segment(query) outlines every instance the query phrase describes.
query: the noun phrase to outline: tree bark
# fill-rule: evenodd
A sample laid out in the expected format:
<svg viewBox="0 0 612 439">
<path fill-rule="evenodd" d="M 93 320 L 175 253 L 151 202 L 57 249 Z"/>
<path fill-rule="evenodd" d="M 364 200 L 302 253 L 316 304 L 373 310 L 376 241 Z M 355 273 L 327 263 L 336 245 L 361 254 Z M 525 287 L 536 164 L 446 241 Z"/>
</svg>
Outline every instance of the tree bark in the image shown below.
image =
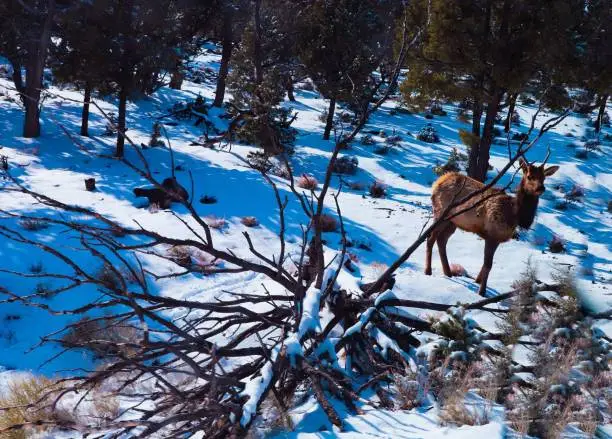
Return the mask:
<svg viewBox="0 0 612 439">
<path fill-rule="evenodd" d="M 600 133 L 607 102 L 609 96 L 606 94 L 604 94 L 600 96 L 598 104 L 599 106 L 598 116 L 596 120 L 594 125 L 595 131 L 598 135 Z"/>
<path fill-rule="evenodd" d="M 473 135 L 480 138 L 481 134 L 481 120 L 483 109 L 482 103 L 479 98 L 474 97 L 473 102 L 472 130 Z M 478 144 L 474 145 L 471 145 L 469 149 L 468 160 L 468 175 L 472 175 L 477 167 L 478 157 Z"/>
<path fill-rule="evenodd" d="M 170 89 L 181 90 L 182 85 L 184 77 L 180 66 L 177 66 L 174 71 L 172 71 L 169 85 Z"/>
<path fill-rule="evenodd" d="M 254 35 L 254 56 L 253 60 L 255 77 L 255 84 L 260 85 L 263 81 L 262 55 L 261 40 L 261 35 L 262 31 L 261 26 L 261 15 L 260 17 L 261 0 L 255 0 L 254 17 L 255 30 Z"/>
<path fill-rule="evenodd" d="M 222 107 L 225 93 L 227 76 L 229 71 L 229 65 L 234 45 L 233 37 L 234 39 L 232 24 L 233 26 L 233 17 L 232 8 L 228 7 L 224 12 L 224 18 L 223 23 L 224 29 L 222 47 L 222 52 L 219 72 L 216 85 L 215 98 L 213 104 L 216 107 Z"/>
<path fill-rule="evenodd" d="M 127 95 L 127 91 L 125 87 L 122 87 L 119 94 L 119 100 L 117 134 L 117 138 L 116 151 L 115 156 L 120 158 L 123 157 L 124 151 L 125 138 L 126 124 L 126 113 Z"/>
<path fill-rule="evenodd" d="M 11 65 L 13 70 L 12 75 L 12 79 L 16 89 L 20 94 L 21 100 L 23 101 L 23 97 L 21 94 L 24 90 L 24 86 L 23 81 L 21 70 L 22 67 L 20 62 L 17 60 L 10 60 Z"/>
<path fill-rule="evenodd" d="M 477 162 L 475 167 L 468 169 L 468 175 L 473 178 L 484 183 L 487 174 L 490 148 L 493 138 L 493 130 L 496 116 L 499 108 L 499 104 L 504 92 L 498 89 L 493 91 L 487 104 L 487 108 L 485 121 L 482 134 L 478 148 Z"/>
<path fill-rule="evenodd" d="M 519 94 L 516 93 L 509 95 L 508 99 L 509 103 L 509 104 L 507 116 L 505 120 L 504 126 L 504 130 L 507 134 L 510 130 L 510 129 L 512 121 L 512 117 L 515 110 L 516 101 Z"/>
<path fill-rule="evenodd" d="M 84 91 L 84 99 L 82 111 L 82 115 L 81 130 L 80 135 L 87 137 L 89 136 L 88 131 L 89 112 L 90 104 L 89 104 L 91 97 L 91 87 L 89 83 L 86 83 Z"/>
<path fill-rule="evenodd" d="M 329 140 L 330 138 L 330 134 L 333 127 L 333 122 L 336 103 L 336 97 L 331 97 L 327 117 L 326 124 L 323 136 L 324 141 L 325 140 Z"/>
<path fill-rule="evenodd" d="M 286 88 L 287 94 L 289 101 L 294 102 L 296 101 L 294 93 L 294 89 L 293 80 L 290 74 L 287 78 Z"/>
<path fill-rule="evenodd" d="M 39 38 L 32 40 L 29 44 L 26 65 L 26 82 L 23 90 L 25 113 L 24 126 L 23 133 L 24 137 L 31 138 L 40 136 L 40 122 L 39 118 L 40 112 L 40 97 L 43 86 L 43 76 L 48 47 L 50 42 L 51 29 L 55 12 L 55 0 L 49 0 L 47 12 L 41 31 Z"/>
</svg>

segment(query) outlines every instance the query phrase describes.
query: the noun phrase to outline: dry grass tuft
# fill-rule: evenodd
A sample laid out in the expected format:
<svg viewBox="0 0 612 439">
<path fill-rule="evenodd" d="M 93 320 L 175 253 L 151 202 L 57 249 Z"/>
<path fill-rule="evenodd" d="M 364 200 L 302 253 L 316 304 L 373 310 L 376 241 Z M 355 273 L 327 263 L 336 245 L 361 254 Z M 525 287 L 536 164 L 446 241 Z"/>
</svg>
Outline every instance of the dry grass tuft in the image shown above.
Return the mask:
<svg viewBox="0 0 612 439">
<path fill-rule="evenodd" d="M 303 189 L 314 191 L 318 186 L 318 182 L 317 179 L 313 176 L 304 174 L 298 179 L 297 186 Z"/>
<path fill-rule="evenodd" d="M 227 227 L 227 222 L 225 219 L 217 217 L 213 215 L 206 217 L 205 220 L 206 224 L 210 227 L 217 230 L 222 230 Z"/>
<path fill-rule="evenodd" d="M 259 225 L 259 222 L 257 218 L 253 216 L 248 216 L 241 218 L 241 222 L 244 226 L 249 227 L 255 227 Z"/>
<path fill-rule="evenodd" d="M 322 233 L 323 232 L 334 232 L 338 230 L 339 224 L 335 218 L 331 216 L 326 214 L 322 214 L 319 218 L 318 225 Z"/>
</svg>

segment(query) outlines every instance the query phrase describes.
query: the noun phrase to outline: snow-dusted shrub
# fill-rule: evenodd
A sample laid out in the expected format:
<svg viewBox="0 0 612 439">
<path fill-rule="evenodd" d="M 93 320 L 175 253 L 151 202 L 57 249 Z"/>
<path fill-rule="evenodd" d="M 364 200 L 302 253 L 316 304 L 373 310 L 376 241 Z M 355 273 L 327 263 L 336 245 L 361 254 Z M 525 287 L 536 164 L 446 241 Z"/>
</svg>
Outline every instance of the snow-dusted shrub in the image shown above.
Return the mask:
<svg viewBox="0 0 612 439">
<path fill-rule="evenodd" d="M 335 173 L 342 174 L 352 175 L 356 173 L 358 168 L 358 161 L 357 157 L 353 156 L 343 156 L 337 158 L 333 166 L 333 170 Z"/>
<path fill-rule="evenodd" d="M 253 216 L 248 216 L 241 218 L 241 222 L 244 226 L 249 227 L 255 227 L 259 225 L 259 222 L 257 218 Z"/>
<path fill-rule="evenodd" d="M 153 125 L 151 137 L 148 143 L 149 148 L 150 147 L 166 147 L 165 143 L 162 139 L 161 127 L 161 123 L 156 121 Z"/>
<path fill-rule="evenodd" d="M 386 185 L 379 181 L 375 181 L 370 185 L 369 190 L 369 194 L 374 198 L 384 198 L 386 195 Z"/>
<path fill-rule="evenodd" d="M 140 341 L 140 335 L 138 330 L 127 323 L 120 324 L 118 323 L 108 324 L 107 319 L 103 318 L 92 319 L 88 317 L 84 317 L 70 326 L 61 339 L 61 344 L 66 348 L 71 348 L 84 349 L 89 351 L 93 354 L 95 358 L 101 359 L 123 355 L 129 355 L 133 353 Z"/>
<path fill-rule="evenodd" d="M 19 225 L 24 229 L 30 231 L 38 231 L 43 230 L 49 227 L 49 223 L 45 220 L 32 218 L 24 218 L 19 221 Z"/>
<path fill-rule="evenodd" d="M 430 107 L 429 112 L 434 115 L 441 116 L 446 116 L 447 112 L 443 110 L 442 105 L 438 102 L 433 102 Z"/>
<path fill-rule="evenodd" d="M 384 144 L 382 145 L 378 145 L 374 148 L 373 153 L 379 155 L 387 155 L 391 150 L 391 146 L 388 144 Z"/>
<path fill-rule="evenodd" d="M 110 265 L 104 265 L 99 268 L 95 275 L 96 279 L 101 283 L 107 288 L 111 290 L 115 290 L 120 289 L 121 285 L 119 276 Z"/>
<path fill-rule="evenodd" d="M 525 105 L 532 105 L 536 103 L 535 99 L 527 95 L 521 95 L 520 98 L 522 104 Z"/>
<path fill-rule="evenodd" d="M 402 137 L 400 135 L 396 134 L 395 133 L 395 129 L 393 133 L 393 134 L 386 138 L 385 141 L 388 145 L 397 146 L 402 141 Z"/>
<path fill-rule="evenodd" d="M 297 186 L 303 189 L 310 190 L 315 190 L 318 186 L 318 182 L 316 178 L 313 176 L 304 174 L 298 179 Z"/>
<path fill-rule="evenodd" d="M 548 244 L 549 251 L 552 253 L 560 253 L 564 251 L 565 251 L 565 242 L 562 238 L 555 234 L 554 234 Z"/>
<path fill-rule="evenodd" d="M 227 226 L 227 222 L 225 219 L 217 217 L 213 215 L 211 215 L 204 218 L 207 225 L 212 228 L 217 230 L 221 230 L 225 228 Z"/>
<path fill-rule="evenodd" d="M 248 163 L 252 168 L 261 172 L 268 172 L 273 168 L 273 164 L 270 160 L 268 155 L 261 151 L 252 151 L 247 154 L 246 159 Z"/>
<path fill-rule="evenodd" d="M 467 156 L 461 153 L 455 148 L 453 148 L 446 163 L 442 164 L 438 164 L 434 166 L 433 171 L 436 175 L 440 176 L 446 173 L 451 172 L 456 172 L 460 171 L 460 162 L 463 162 L 467 160 Z"/>
<path fill-rule="evenodd" d="M 439 135 L 435 129 L 431 124 L 427 124 L 422 128 L 417 135 L 417 139 L 429 143 L 436 143 L 440 141 Z"/>
<path fill-rule="evenodd" d="M 285 164 L 281 163 L 274 166 L 270 172 L 274 175 L 278 177 L 282 178 L 286 180 L 290 180 L 291 178 L 291 173 L 290 171 Z"/>
<path fill-rule="evenodd" d="M 106 124 L 105 126 L 105 130 L 102 134 L 102 136 L 108 137 L 112 137 L 117 135 L 117 131 L 118 119 L 116 114 L 112 112 L 107 114 L 109 120 Z"/>
<path fill-rule="evenodd" d="M 322 214 L 319 218 L 318 223 L 319 229 L 323 232 L 334 232 L 338 230 L 339 224 L 337 220 L 332 216 L 326 214 Z"/>
<path fill-rule="evenodd" d="M 298 132 L 290 126 L 294 120 L 290 109 L 272 107 L 266 115 L 254 116 L 245 117 L 243 122 L 238 126 L 234 132 L 235 138 L 239 141 L 261 147 L 268 156 L 273 156 L 285 152 L 292 152 L 292 146 Z"/>
<path fill-rule="evenodd" d="M 363 145 L 370 146 L 376 144 L 376 142 L 370 134 L 365 134 L 361 136 L 360 143 Z"/>
<path fill-rule="evenodd" d="M 577 149 L 575 153 L 575 158 L 582 159 L 587 159 L 588 157 L 588 153 L 586 149 Z"/>
<path fill-rule="evenodd" d="M 565 199 L 571 202 L 580 201 L 582 200 L 585 195 L 585 191 L 584 187 L 580 186 L 581 185 L 574 184 L 570 189 L 565 195 Z"/>
<path fill-rule="evenodd" d="M 451 274 L 454 276 L 467 276 L 467 271 L 461 264 L 455 263 L 451 263 L 450 266 Z"/>
<path fill-rule="evenodd" d="M 582 114 L 587 114 L 591 113 L 592 109 L 593 93 L 588 91 L 584 90 L 576 94 L 573 98 L 573 104 L 572 111 Z"/>
</svg>

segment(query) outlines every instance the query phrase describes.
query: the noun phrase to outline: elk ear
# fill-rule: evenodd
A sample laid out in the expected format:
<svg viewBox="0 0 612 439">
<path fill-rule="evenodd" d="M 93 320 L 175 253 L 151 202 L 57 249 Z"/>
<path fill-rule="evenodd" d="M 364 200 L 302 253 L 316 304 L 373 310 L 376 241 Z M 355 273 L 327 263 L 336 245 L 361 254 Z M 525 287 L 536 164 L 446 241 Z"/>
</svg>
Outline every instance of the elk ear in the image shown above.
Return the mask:
<svg viewBox="0 0 612 439">
<path fill-rule="evenodd" d="M 559 166 L 550 166 L 544 170 L 544 175 L 547 177 L 552 175 L 557 172 L 557 171 L 559 168 Z"/>
<path fill-rule="evenodd" d="M 523 172 L 527 172 L 529 164 L 528 166 L 528 164 L 521 156 L 518 160 L 519 162 L 519 164 Z"/>
</svg>

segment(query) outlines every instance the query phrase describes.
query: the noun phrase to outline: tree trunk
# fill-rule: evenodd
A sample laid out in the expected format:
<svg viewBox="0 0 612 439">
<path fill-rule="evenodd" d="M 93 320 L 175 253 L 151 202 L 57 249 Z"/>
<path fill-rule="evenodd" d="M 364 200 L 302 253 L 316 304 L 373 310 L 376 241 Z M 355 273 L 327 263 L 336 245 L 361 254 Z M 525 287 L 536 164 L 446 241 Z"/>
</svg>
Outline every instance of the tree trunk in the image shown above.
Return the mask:
<svg viewBox="0 0 612 439">
<path fill-rule="evenodd" d="M 39 118 L 40 108 L 40 97 L 43 86 L 43 76 L 48 47 L 50 42 L 51 27 L 52 27 L 55 10 L 55 0 L 49 0 L 47 13 L 41 30 L 40 37 L 31 41 L 28 48 L 26 67 L 26 81 L 23 94 L 24 98 L 25 116 L 23 133 L 24 137 L 31 138 L 40 136 L 40 122 Z"/>
<path fill-rule="evenodd" d="M 600 133 L 607 102 L 609 96 L 606 94 L 602 95 L 601 95 L 598 101 L 599 107 L 598 117 L 597 118 L 594 125 L 595 131 L 598 135 Z"/>
<path fill-rule="evenodd" d="M 516 101 L 518 96 L 517 92 L 516 94 L 511 94 L 508 98 L 509 104 L 507 116 L 505 120 L 504 126 L 504 130 L 507 134 L 510 130 L 510 129 L 512 121 L 512 117 L 515 110 Z"/>
<path fill-rule="evenodd" d="M 290 74 L 287 78 L 286 88 L 287 94 L 289 101 L 294 102 L 296 101 L 294 93 L 294 89 L 293 80 Z"/>
<path fill-rule="evenodd" d="M 481 120 L 483 109 L 482 103 L 479 98 L 474 98 L 473 103 L 472 130 L 472 134 L 480 139 L 481 131 Z M 468 175 L 472 175 L 477 167 L 478 157 L 478 144 L 474 145 L 471 145 L 468 152 Z"/>
<path fill-rule="evenodd" d="M 181 90 L 182 85 L 184 77 L 180 66 L 177 66 L 173 72 L 172 70 L 169 86 L 172 89 L 177 90 Z"/>
<path fill-rule="evenodd" d="M 21 101 L 23 101 L 23 96 L 21 95 L 24 91 L 24 87 L 21 69 L 22 67 L 20 62 L 16 60 L 10 60 L 11 65 L 13 70 L 12 75 L 12 79 L 16 89 L 20 94 Z"/>
<path fill-rule="evenodd" d="M 82 111 L 82 115 L 81 130 L 80 135 L 87 137 L 89 136 L 88 131 L 89 112 L 90 104 L 89 104 L 91 97 L 91 87 L 89 83 L 86 83 L 84 91 L 84 99 Z"/>
<path fill-rule="evenodd" d="M 323 138 L 325 140 L 329 140 L 330 138 L 330 134 L 333 127 L 333 122 L 336 103 L 336 97 L 331 97 L 330 101 L 327 118 Z"/>
<path fill-rule="evenodd" d="M 219 71 L 217 81 L 214 101 L 213 106 L 221 108 L 223 104 L 226 86 L 226 81 L 229 70 L 229 65 L 234 45 L 233 38 L 232 8 L 226 8 L 224 15 L 224 30 L 222 46 L 222 53 Z"/>
<path fill-rule="evenodd" d="M 478 156 L 476 166 L 475 168 L 468 170 L 468 175 L 482 182 L 485 181 L 488 169 L 490 148 L 493 138 L 493 130 L 496 116 L 499 108 L 499 104 L 503 95 L 503 92 L 499 90 L 494 90 L 487 104 L 486 116 L 482 134 L 478 148 Z"/>
<path fill-rule="evenodd" d="M 126 113 L 127 95 L 127 91 L 125 87 L 122 87 L 119 94 L 119 101 L 118 116 L 116 153 L 115 154 L 116 157 L 123 157 L 124 151 L 125 138 L 126 124 Z"/>
</svg>

